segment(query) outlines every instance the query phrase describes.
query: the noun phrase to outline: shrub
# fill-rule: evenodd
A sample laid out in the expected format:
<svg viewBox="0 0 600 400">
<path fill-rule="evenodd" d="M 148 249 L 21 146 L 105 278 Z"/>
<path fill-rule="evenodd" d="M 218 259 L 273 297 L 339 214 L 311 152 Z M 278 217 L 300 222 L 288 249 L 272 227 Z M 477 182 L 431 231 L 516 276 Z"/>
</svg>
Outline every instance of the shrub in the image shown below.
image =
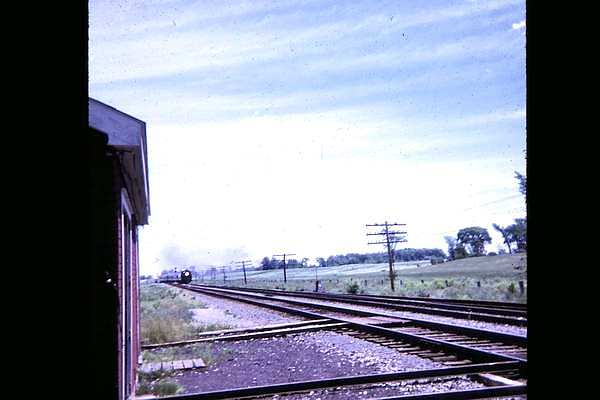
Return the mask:
<svg viewBox="0 0 600 400">
<path fill-rule="evenodd" d="M 183 391 L 183 387 L 175 381 L 169 380 L 163 380 L 165 381 L 160 381 L 153 384 L 151 389 L 152 393 L 161 396 L 173 395 Z"/>
<path fill-rule="evenodd" d="M 441 281 L 435 279 L 434 284 L 435 289 L 444 289 L 445 287 L 445 283 Z"/>
<path fill-rule="evenodd" d="M 346 292 L 350 294 L 357 294 L 359 290 L 359 286 L 357 282 L 352 282 L 346 286 Z"/>
<path fill-rule="evenodd" d="M 508 287 L 508 291 L 512 294 L 514 294 L 516 292 L 516 288 L 514 283 L 511 282 L 509 286 Z"/>
</svg>

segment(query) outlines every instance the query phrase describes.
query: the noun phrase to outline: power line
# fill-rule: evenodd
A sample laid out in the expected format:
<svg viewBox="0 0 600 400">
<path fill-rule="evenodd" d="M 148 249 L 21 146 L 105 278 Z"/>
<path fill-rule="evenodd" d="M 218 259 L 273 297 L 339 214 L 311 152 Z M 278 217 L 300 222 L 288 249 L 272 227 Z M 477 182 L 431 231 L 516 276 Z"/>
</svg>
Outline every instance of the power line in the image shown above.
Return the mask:
<svg viewBox="0 0 600 400">
<path fill-rule="evenodd" d="M 388 254 L 389 270 L 391 289 L 393 291 L 395 291 L 394 282 L 395 275 L 393 269 L 393 265 L 394 261 L 393 252 L 394 251 L 390 245 L 394 244 L 408 241 L 403 237 L 393 236 L 396 235 L 403 235 L 408 232 L 390 232 L 389 229 L 390 226 L 404 226 L 407 224 L 393 223 L 388 223 L 387 221 L 383 224 L 367 224 L 366 227 L 385 227 L 384 231 L 377 233 L 367 233 L 367 236 L 380 235 L 386 235 L 386 242 L 370 242 L 367 244 L 386 244 Z M 392 235 L 392 239 L 390 241 L 390 235 Z"/>
<path fill-rule="evenodd" d="M 253 262 L 249 260 L 245 260 L 243 261 L 238 261 L 234 263 L 237 264 L 241 264 L 243 269 L 244 279 L 244 283 L 246 286 L 247 282 L 245 266 L 246 264 L 247 263 L 251 264 Z"/>
<path fill-rule="evenodd" d="M 274 255 L 271 257 L 283 257 L 284 277 L 284 283 L 287 283 L 286 271 L 286 267 L 285 260 L 286 256 L 295 255 L 297 254 L 289 253 L 283 253 L 285 254 Z"/>
</svg>

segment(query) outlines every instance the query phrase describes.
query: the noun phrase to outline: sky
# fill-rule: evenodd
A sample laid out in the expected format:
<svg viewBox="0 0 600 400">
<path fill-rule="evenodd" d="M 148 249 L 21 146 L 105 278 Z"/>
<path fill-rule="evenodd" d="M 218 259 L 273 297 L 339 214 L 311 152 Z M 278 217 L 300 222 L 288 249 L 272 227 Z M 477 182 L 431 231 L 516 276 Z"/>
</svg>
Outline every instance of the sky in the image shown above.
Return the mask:
<svg viewBox="0 0 600 400">
<path fill-rule="evenodd" d="M 146 122 L 151 214 L 148 225 L 139 228 L 141 274 L 156 274 L 169 267 L 228 265 L 233 261 L 251 259 L 257 265 L 264 256 L 295 252 L 297 258 L 384 251 L 382 245 L 368 245 L 366 224 L 390 222 L 405 223 L 406 239 L 398 248 L 438 248 L 448 251 L 444 236 L 455 236 L 462 227 L 477 226 L 487 228 L 494 241 L 485 248 L 496 252 L 503 242 L 491 223 L 507 225 L 526 215 L 524 198 L 520 193 L 515 171 L 525 174 L 526 123 L 525 2 L 508 0 L 416 1 L 353 1 L 301 0 L 263 1 L 89 0 L 89 96 Z"/>
</svg>

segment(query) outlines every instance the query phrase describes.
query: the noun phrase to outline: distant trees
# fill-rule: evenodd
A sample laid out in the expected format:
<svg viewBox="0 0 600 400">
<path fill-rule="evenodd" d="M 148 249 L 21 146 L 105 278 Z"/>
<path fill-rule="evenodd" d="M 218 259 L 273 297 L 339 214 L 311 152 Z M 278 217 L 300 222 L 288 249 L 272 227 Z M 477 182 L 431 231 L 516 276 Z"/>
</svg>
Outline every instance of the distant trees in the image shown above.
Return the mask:
<svg viewBox="0 0 600 400">
<path fill-rule="evenodd" d="M 518 179 L 519 183 L 519 190 L 526 198 L 527 194 L 527 180 L 526 176 L 523 175 L 516 171 L 515 172 L 515 177 Z"/>
<path fill-rule="evenodd" d="M 454 260 L 455 258 L 455 254 L 456 240 L 454 237 L 450 236 L 444 236 L 445 241 L 447 242 L 448 248 L 448 256 L 450 260 Z"/>
<path fill-rule="evenodd" d="M 261 269 L 266 270 L 271 269 L 275 269 L 279 268 L 279 265 L 281 262 L 273 258 L 270 259 L 269 257 L 264 257 L 261 262 Z"/>
<path fill-rule="evenodd" d="M 485 228 L 475 226 L 461 229 L 457 234 L 457 241 L 466 248 L 470 249 L 471 256 L 479 256 L 484 255 L 485 251 L 485 243 L 491 243 L 491 238 L 488 232 Z"/>
<path fill-rule="evenodd" d="M 526 251 L 527 247 L 527 218 L 519 218 L 515 219 L 515 223 L 506 227 L 509 236 L 511 241 L 515 243 L 518 250 L 522 251 Z"/>
<path fill-rule="evenodd" d="M 379 253 L 352 253 L 330 256 L 326 259 L 322 257 L 317 257 L 316 262 L 319 267 L 323 267 L 354 264 L 370 264 L 387 263 L 387 252 Z M 438 248 L 423 248 L 419 249 L 411 248 L 407 248 L 394 251 L 394 261 L 417 261 L 437 259 L 437 260 L 446 258 L 444 251 Z M 264 270 L 283 268 L 282 261 L 274 258 L 264 257 L 260 264 L 260 268 Z M 303 258 L 301 262 L 295 259 L 290 259 L 286 260 L 286 266 L 290 268 L 308 266 L 309 258 Z"/>
<path fill-rule="evenodd" d="M 520 218 L 513 220 L 516 222 L 503 228 L 496 224 L 493 224 L 494 228 L 499 231 L 502 235 L 505 243 L 509 250 L 509 253 L 512 253 L 511 247 L 511 243 L 514 243 L 517 250 L 522 251 L 526 251 L 527 247 L 527 218 Z"/>
<path fill-rule="evenodd" d="M 326 261 L 322 258 L 316 258 L 320 266 L 331 266 L 353 264 L 369 264 L 386 263 L 388 260 L 387 252 L 382 252 L 380 253 L 368 253 L 364 254 L 354 253 L 350 253 L 342 255 L 329 256 Z M 428 260 L 434 258 L 445 258 L 446 256 L 443 250 L 435 248 L 431 249 L 427 248 L 418 249 L 412 248 L 405 248 L 407 249 L 394 250 L 394 261 L 415 261 Z"/>
<path fill-rule="evenodd" d="M 456 260 L 465 258 L 469 256 L 469 252 L 468 254 L 466 247 L 461 243 L 457 243 L 455 246 L 454 251 L 454 259 Z"/>
<path fill-rule="evenodd" d="M 504 242 L 506 245 L 508 249 L 509 254 L 513 253 L 512 252 L 510 245 L 511 241 L 510 233 L 507 229 L 502 227 L 495 223 L 491 225 L 502 235 Z"/>
</svg>

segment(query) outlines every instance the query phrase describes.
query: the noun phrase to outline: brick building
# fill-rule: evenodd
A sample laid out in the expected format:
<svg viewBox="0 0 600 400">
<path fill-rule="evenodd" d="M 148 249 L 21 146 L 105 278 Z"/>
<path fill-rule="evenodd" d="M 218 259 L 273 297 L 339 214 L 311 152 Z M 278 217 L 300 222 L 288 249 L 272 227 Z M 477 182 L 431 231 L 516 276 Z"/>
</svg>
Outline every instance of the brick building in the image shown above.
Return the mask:
<svg viewBox="0 0 600 400">
<path fill-rule="evenodd" d="M 89 156 L 91 171 L 91 218 L 92 223 L 91 260 L 93 344 L 92 342 L 95 386 L 95 393 L 99 398 L 124 400 L 132 397 L 135 392 L 137 368 L 141 353 L 139 331 L 139 263 L 138 226 L 147 224 L 150 211 L 149 198 L 148 165 L 145 123 L 112 107 L 90 98 L 89 103 Z"/>
</svg>

